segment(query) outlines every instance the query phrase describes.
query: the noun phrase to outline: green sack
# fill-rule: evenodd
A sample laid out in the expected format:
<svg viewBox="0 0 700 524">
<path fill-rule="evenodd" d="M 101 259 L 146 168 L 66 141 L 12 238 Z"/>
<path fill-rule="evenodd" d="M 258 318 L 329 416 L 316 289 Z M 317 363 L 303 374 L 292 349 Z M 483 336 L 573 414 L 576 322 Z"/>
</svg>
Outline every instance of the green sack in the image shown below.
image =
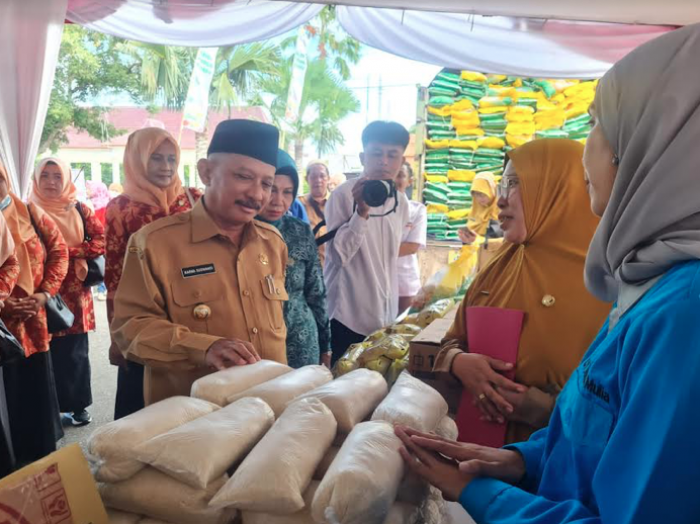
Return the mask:
<svg viewBox="0 0 700 524">
<path fill-rule="evenodd" d="M 461 75 L 457 73 L 453 73 L 448 71 L 442 71 L 436 75 L 435 79 L 438 79 L 450 82 L 457 83 L 461 82 Z"/>
<path fill-rule="evenodd" d="M 450 189 L 447 184 L 441 183 L 439 183 L 427 182 L 425 188 L 430 190 L 433 191 L 437 191 L 442 193 L 446 195 L 450 193 Z"/>
<path fill-rule="evenodd" d="M 536 110 L 537 110 L 538 100 L 535 98 L 520 98 L 518 102 L 519 105 L 526 106 L 530 107 Z"/>
<path fill-rule="evenodd" d="M 455 101 L 449 96 L 431 96 L 428 105 L 437 108 L 441 108 L 447 105 L 452 105 Z"/>
<path fill-rule="evenodd" d="M 440 87 L 429 87 L 428 92 L 431 97 L 450 97 L 450 101 L 449 104 L 442 104 L 447 105 L 453 103 L 452 97 L 453 97 L 458 93 L 452 90 Z M 436 105 L 431 102 L 430 105 Z"/>
<path fill-rule="evenodd" d="M 505 159 L 505 154 L 502 150 L 498 149 L 482 148 L 478 148 L 476 152 L 476 156 L 484 156 L 499 159 Z"/>
<path fill-rule="evenodd" d="M 565 131 L 558 129 L 551 129 L 553 130 L 539 131 L 536 132 L 536 138 L 538 139 L 569 138 L 569 134 Z"/>
<path fill-rule="evenodd" d="M 454 91 L 455 92 L 459 91 L 460 87 L 459 82 L 451 82 L 446 80 L 440 79 L 435 79 L 430 85 L 431 88 L 435 87 L 438 88 L 442 88 Z"/>
<path fill-rule="evenodd" d="M 556 89 L 552 86 L 550 82 L 545 80 L 541 79 L 540 80 L 536 80 L 532 83 L 541 89 L 541 91 L 544 92 L 547 98 L 551 98 L 556 95 Z"/>
<path fill-rule="evenodd" d="M 424 199 L 427 203 L 431 203 L 444 204 L 448 201 L 447 195 L 439 191 L 429 190 L 431 189 L 424 189 L 423 194 Z"/>
<path fill-rule="evenodd" d="M 584 114 L 579 116 L 572 119 L 568 119 L 564 126 L 565 130 L 567 126 L 576 126 L 585 124 L 590 125 L 591 119 L 590 115 Z"/>
</svg>

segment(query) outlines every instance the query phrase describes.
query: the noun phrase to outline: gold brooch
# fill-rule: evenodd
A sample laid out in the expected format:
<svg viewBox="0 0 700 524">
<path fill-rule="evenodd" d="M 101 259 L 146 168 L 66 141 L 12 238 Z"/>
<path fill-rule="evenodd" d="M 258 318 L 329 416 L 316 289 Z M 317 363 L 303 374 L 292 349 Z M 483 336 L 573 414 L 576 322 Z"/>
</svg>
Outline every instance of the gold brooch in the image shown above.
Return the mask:
<svg viewBox="0 0 700 524">
<path fill-rule="evenodd" d="M 259 260 L 261 264 L 266 266 L 267 265 L 269 264 L 269 260 L 266 254 L 262 253 L 259 256 Z"/>
<path fill-rule="evenodd" d="M 546 307 L 548 308 L 554 306 L 556 299 L 551 295 L 545 295 L 542 300 L 542 304 Z"/>
<path fill-rule="evenodd" d="M 212 312 L 209 306 L 202 304 L 198 304 L 193 310 L 193 315 L 195 319 L 200 320 L 205 320 L 210 317 Z"/>
</svg>

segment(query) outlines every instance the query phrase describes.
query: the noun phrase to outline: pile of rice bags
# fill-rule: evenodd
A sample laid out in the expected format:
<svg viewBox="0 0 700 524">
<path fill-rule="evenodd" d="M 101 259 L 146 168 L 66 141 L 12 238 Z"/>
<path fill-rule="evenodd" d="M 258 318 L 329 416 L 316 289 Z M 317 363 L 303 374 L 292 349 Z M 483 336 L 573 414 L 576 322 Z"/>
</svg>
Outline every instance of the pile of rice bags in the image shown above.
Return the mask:
<svg viewBox="0 0 700 524">
<path fill-rule="evenodd" d="M 458 241 L 458 230 L 465 225 L 459 220 L 445 220 L 444 215 L 456 211 L 469 211 L 471 207 L 471 183 L 477 173 L 488 171 L 498 176 L 502 173 L 506 152 L 534 139 L 543 138 L 568 138 L 585 141 L 591 129 L 587 111 L 594 97 L 597 81 L 555 80 L 524 78 L 502 75 L 485 75 L 477 72 L 442 70 L 430 84 L 426 122 L 427 134 L 424 172 L 426 177 L 424 200 L 428 209 L 428 235 L 431 239 Z"/>
</svg>

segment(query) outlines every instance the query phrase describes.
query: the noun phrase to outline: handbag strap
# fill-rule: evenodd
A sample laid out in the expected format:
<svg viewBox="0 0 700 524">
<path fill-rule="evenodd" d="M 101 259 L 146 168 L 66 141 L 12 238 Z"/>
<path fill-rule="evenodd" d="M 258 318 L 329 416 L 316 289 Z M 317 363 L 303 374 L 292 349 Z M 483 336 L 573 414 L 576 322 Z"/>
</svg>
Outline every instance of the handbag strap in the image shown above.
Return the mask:
<svg viewBox="0 0 700 524">
<path fill-rule="evenodd" d="M 88 232 L 87 222 L 84 211 L 80 202 L 76 201 L 75 207 L 82 221 L 84 229 L 84 242 L 91 242 L 92 238 Z"/>
</svg>

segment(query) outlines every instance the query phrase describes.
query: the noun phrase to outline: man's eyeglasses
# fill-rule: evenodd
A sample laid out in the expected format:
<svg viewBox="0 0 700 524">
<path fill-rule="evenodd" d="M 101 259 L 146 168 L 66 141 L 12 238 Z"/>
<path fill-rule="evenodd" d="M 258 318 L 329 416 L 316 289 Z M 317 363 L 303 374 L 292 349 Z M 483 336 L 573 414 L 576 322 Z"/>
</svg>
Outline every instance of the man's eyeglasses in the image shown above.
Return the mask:
<svg viewBox="0 0 700 524">
<path fill-rule="evenodd" d="M 497 197 L 506 199 L 509 197 L 511 190 L 512 190 L 519 185 L 519 180 L 515 177 L 512 176 L 508 177 L 503 176 L 501 180 L 497 186 Z"/>
</svg>

